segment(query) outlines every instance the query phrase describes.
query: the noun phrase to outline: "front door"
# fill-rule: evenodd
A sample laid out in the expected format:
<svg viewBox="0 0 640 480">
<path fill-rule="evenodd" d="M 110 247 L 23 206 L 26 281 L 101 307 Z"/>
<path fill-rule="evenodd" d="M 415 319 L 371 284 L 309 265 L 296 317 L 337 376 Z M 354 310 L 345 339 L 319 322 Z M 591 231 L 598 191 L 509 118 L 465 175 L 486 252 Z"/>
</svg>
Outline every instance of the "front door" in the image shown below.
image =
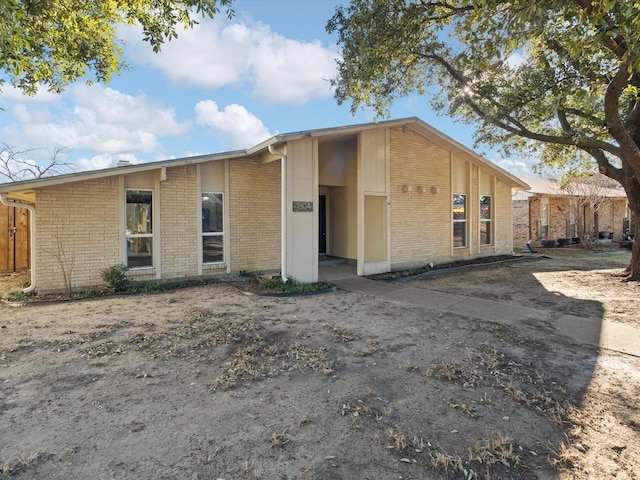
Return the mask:
<svg viewBox="0 0 640 480">
<path fill-rule="evenodd" d="M 319 209 L 318 213 L 319 221 L 319 234 L 318 251 L 319 255 L 325 255 L 327 252 L 327 226 L 326 203 L 326 195 L 319 195 Z"/>
</svg>

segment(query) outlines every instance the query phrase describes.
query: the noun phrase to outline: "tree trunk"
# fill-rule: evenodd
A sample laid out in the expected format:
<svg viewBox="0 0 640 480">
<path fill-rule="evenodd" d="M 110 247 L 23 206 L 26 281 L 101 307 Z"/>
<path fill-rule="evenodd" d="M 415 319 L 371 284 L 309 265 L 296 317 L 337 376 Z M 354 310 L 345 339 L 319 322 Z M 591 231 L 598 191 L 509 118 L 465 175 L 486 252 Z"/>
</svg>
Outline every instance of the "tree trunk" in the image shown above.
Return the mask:
<svg viewBox="0 0 640 480">
<path fill-rule="evenodd" d="M 631 213 L 631 233 L 640 232 L 640 226 L 635 224 L 640 218 L 640 186 L 633 177 L 624 187 L 628 198 L 629 206 Z M 636 235 L 634 239 L 631 258 L 629 266 L 627 268 L 628 275 L 628 280 L 640 281 L 640 238 Z"/>
</svg>

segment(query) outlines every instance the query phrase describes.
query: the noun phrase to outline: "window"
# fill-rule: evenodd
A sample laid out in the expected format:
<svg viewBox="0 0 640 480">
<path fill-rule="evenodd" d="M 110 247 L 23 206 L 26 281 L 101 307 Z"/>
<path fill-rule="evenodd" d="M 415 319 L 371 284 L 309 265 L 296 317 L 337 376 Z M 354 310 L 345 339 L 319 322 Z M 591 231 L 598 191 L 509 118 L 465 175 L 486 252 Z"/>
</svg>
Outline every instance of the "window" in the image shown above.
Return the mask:
<svg viewBox="0 0 640 480">
<path fill-rule="evenodd" d="M 223 248 L 224 233 L 223 228 L 223 193 L 202 193 L 202 244 L 203 264 L 214 263 L 220 263 L 224 261 Z"/>
<path fill-rule="evenodd" d="M 570 209 L 569 216 L 569 238 L 573 238 L 577 237 L 576 230 L 575 214 L 573 210 L 574 209 Z"/>
<path fill-rule="evenodd" d="M 541 236 L 540 240 L 543 240 L 547 238 L 549 234 L 549 227 L 548 223 L 549 219 L 548 212 L 548 204 L 542 202 L 541 207 L 541 215 L 540 224 L 541 224 L 540 231 L 540 236 Z"/>
<path fill-rule="evenodd" d="M 466 237 L 466 195 L 462 194 L 453 194 L 453 244 L 454 248 L 465 247 L 467 246 Z"/>
<path fill-rule="evenodd" d="M 126 232 L 127 254 L 127 265 L 131 268 L 153 267 L 153 232 L 152 207 L 153 193 L 149 190 L 126 190 Z"/>
<path fill-rule="evenodd" d="M 492 231 L 492 213 L 491 196 L 480 196 L 480 245 L 491 245 L 492 241 L 491 233 Z"/>
</svg>

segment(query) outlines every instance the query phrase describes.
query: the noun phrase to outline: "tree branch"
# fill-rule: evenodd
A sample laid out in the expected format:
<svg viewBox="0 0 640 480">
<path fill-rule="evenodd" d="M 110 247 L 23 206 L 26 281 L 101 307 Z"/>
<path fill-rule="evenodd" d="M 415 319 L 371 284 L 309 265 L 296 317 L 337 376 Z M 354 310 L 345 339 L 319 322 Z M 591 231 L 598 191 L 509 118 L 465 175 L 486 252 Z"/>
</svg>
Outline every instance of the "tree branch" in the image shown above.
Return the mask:
<svg viewBox="0 0 640 480">
<path fill-rule="evenodd" d="M 40 149 L 36 148 L 18 151 L 12 147 L 5 143 L 0 143 L 0 180 L 4 178 L 9 182 L 13 182 L 67 173 L 76 167 L 66 156 L 68 152 L 66 148 L 56 144 L 53 150 L 49 152 L 50 160 L 45 165 L 40 165 L 30 157 L 30 153 Z"/>
<path fill-rule="evenodd" d="M 619 147 L 603 141 L 591 138 L 576 139 L 571 136 L 561 136 L 538 133 L 532 131 L 518 120 L 510 115 L 504 115 L 502 120 L 485 111 L 480 104 L 472 100 L 472 96 L 468 95 L 463 100 L 474 112 L 485 121 L 505 130 L 515 135 L 532 140 L 563 145 L 576 146 L 583 149 L 600 149 L 618 157 L 622 156 L 622 152 Z M 479 92 L 467 81 L 463 75 L 441 56 L 433 54 L 425 54 L 424 57 L 432 60 L 443 66 L 450 76 L 460 84 L 461 88 L 466 88 L 472 94 L 485 101 L 489 102 L 499 109 L 504 110 L 502 106 L 491 98 L 485 97 Z"/>
</svg>

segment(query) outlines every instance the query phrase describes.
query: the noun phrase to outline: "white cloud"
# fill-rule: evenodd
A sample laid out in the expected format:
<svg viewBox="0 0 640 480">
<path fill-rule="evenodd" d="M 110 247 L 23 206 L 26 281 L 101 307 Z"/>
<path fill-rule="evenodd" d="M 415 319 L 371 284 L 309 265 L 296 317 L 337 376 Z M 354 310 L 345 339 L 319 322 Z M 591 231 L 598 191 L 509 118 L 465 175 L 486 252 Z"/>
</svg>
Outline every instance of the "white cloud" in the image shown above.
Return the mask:
<svg viewBox="0 0 640 480">
<path fill-rule="evenodd" d="M 143 94 L 133 96 L 99 85 L 89 87 L 85 85 L 74 85 L 63 95 L 64 105 L 55 110 L 27 104 L 19 103 L 13 106 L 12 114 L 19 122 L 1 127 L 0 134 L 12 139 L 13 142 L 31 146 L 42 146 L 61 145 L 72 151 L 84 151 L 102 154 L 116 154 L 137 152 L 150 154 L 160 148 L 159 137 L 181 135 L 189 129 L 188 123 L 178 121 L 172 108 L 150 99 Z"/>
<path fill-rule="evenodd" d="M 215 89 L 225 86 L 249 89 L 254 96 L 270 103 L 293 104 L 299 105 L 316 98 L 330 98 L 333 93 L 327 80 L 335 75 L 337 52 L 323 46 L 320 41 L 307 42 L 289 39 L 272 31 L 269 26 L 259 23 L 232 22 L 217 18 L 213 20 L 203 21 L 193 29 L 181 32 L 178 39 L 164 44 L 160 54 L 154 54 L 148 44 L 140 41 L 140 33 L 133 28 L 125 29 L 121 33 L 127 44 L 127 50 L 137 62 L 150 65 L 160 70 L 174 83 Z"/>
<path fill-rule="evenodd" d="M 228 105 L 221 111 L 215 101 L 207 100 L 196 103 L 195 109 L 197 116 L 197 123 L 212 129 L 216 135 L 225 138 L 232 149 L 242 149 L 247 148 L 267 139 L 272 135 L 259 119 L 249 112 L 242 106 L 235 104 Z"/>
<path fill-rule="evenodd" d="M 132 164 L 139 164 L 144 162 L 132 154 L 119 154 L 115 155 L 109 154 L 100 154 L 102 155 L 97 155 L 90 158 L 83 157 L 73 162 L 78 171 L 83 171 L 108 168 L 117 166 L 119 161 L 126 161 Z"/>
<path fill-rule="evenodd" d="M 35 95 L 27 95 L 21 90 L 12 86 L 11 84 L 6 83 L 1 86 L 2 100 L 4 101 L 29 103 L 36 104 L 53 103 L 59 101 L 59 95 L 46 90 L 46 88 L 40 87 L 38 91 Z"/>
<path fill-rule="evenodd" d="M 530 176 L 532 173 L 532 166 L 535 161 L 527 161 L 520 159 L 507 159 L 499 156 L 491 161 L 505 170 L 517 176 Z"/>
</svg>

